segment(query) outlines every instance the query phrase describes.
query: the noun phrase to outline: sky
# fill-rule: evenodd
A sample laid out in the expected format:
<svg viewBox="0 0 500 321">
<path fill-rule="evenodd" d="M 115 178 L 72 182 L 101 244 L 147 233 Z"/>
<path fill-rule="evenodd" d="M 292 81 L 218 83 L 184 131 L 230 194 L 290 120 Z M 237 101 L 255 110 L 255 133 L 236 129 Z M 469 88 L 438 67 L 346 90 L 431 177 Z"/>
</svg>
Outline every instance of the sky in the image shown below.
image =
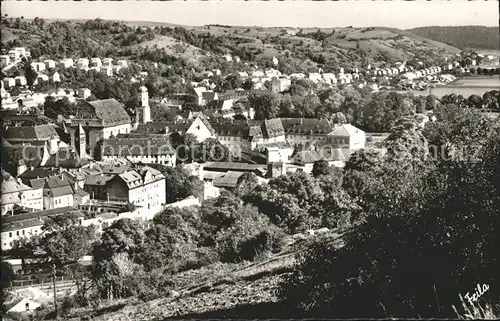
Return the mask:
<svg viewBox="0 0 500 321">
<path fill-rule="evenodd" d="M 384 1 L 355 0 L 343 1 L 262 1 L 220 0 L 198 1 L 194 0 L 180 1 L 83 1 L 79 2 L 67 1 L 5 1 L 1 0 L 2 15 L 7 14 L 12 17 L 24 16 L 26 18 L 92 19 L 96 18 L 132 21 L 143 21 L 162 22 L 193 26 L 211 24 L 272 27 L 342 27 L 351 26 L 356 27 L 381 26 L 407 29 L 422 26 L 447 26 L 470 25 L 498 26 L 499 22 L 498 0 L 482 0 L 468 1 L 462 0 L 404 1 L 400 0 Z"/>
</svg>

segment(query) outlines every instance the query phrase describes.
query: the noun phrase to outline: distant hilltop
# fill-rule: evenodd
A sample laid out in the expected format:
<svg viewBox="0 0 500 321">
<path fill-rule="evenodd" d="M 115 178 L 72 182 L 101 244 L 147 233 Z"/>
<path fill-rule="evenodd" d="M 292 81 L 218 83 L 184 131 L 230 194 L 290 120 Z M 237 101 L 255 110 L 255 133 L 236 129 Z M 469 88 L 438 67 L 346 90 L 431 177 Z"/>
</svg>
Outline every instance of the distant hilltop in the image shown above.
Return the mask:
<svg viewBox="0 0 500 321">
<path fill-rule="evenodd" d="M 464 50 L 469 49 L 481 49 L 500 50 L 500 27 L 470 26 L 452 26 L 448 27 L 432 26 L 427 27 L 422 27 L 406 30 L 416 35 L 444 43 Z"/>
</svg>

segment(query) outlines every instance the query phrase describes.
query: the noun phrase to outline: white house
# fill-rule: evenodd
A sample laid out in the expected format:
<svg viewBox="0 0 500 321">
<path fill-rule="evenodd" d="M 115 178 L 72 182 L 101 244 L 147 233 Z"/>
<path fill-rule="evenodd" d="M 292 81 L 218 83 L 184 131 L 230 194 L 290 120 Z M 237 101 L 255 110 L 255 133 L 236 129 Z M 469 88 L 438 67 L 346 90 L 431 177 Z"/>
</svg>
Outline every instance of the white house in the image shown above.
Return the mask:
<svg viewBox="0 0 500 321">
<path fill-rule="evenodd" d="M 6 308 L 6 311 L 12 313 L 12 312 L 21 313 L 31 313 L 41 306 L 41 304 L 33 300 L 18 296 L 8 296 L 5 301 L 4 304 Z"/>
<path fill-rule="evenodd" d="M 100 58 L 91 58 L 90 61 L 90 65 L 88 66 L 93 67 L 100 67 L 102 66 L 102 62 Z"/>
<path fill-rule="evenodd" d="M 60 66 L 64 68 L 68 68 L 73 67 L 74 63 L 74 62 L 72 58 L 65 58 L 60 61 Z"/>
<path fill-rule="evenodd" d="M 4 78 L 2 81 L 5 88 L 7 88 L 14 87 L 16 84 L 16 82 L 14 78 Z"/>
<path fill-rule="evenodd" d="M 46 68 L 47 69 L 51 69 L 52 67 L 52 69 L 56 67 L 56 64 L 54 60 L 49 59 L 44 61 Z"/>
<path fill-rule="evenodd" d="M 1 245 L 2 250 L 8 250 L 12 247 L 12 243 L 16 240 L 37 235 L 44 234 L 42 227 L 46 218 L 50 216 L 55 216 L 67 213 L 75 213 L 80 223 L 84 221 L 84 214 L 78 210 L 72 207 L 62 207 L 56 209 L 32 212 L 13 215 L 2 216 Z"/>
<path fill-rule="evenodd" d="M 111 65 L 113 61 L 113 58 L 104 58 L 102 63 L 104 64 L 102 65 Z"/>
<path fill-rule="evenodd" d="M 216 137 L 216 133 L 213 127 L 212 126 L 204 116 L 198 116 L 189 127 L 186 131 L 186 134 L 190 134 L 194 135 L 197 139 L 198 142 L 202 142 L 207 139 L 210 138 L 214 138 Z"/>
<path fill-rule="evenodd" d="M 61 82 L 60 74 L 57 71 L 53 73 L 50 78 L 51 78 L 52 82 L 56 83 L 57 82 Z"/>
<path fill-rule="evenodd" d="M 101 155 L 102 161 L 114 161 L 122 157 L 126 157 L 130 162 L 135 163 L 151 164 L 151 163 L 164 165 L 170 167 L 174 167 L 176 164 L 176 152 L 170 144 L 168 139 L 164 137 L 119 137 L 104 140 L 102 147 Z"/>
<path fill-rule="evenodd" d="M 43 74 L 39 74 L 36 79 L 39 82 L 47 82 L 49 81 L 49 77 L 47 75 Z"/>
<path fill-rule="evenodd" d="M 77 94 L 78 98 L 85 99 L 86 99 L 91 96 L 91 90 L 87 88 L 80 88 L 77 90 Z"/>
<path fill-rule="evenodd" d="M 291 85 L 291 79 L 281 78 L 274 77 L 271 81 L 272 91 L 275 92 L 283 92 L 289 89 Z"/>
<path fill-rule="evenodd" d="M 10 60 L 11 60 L 9 56 L 10 55 L 0 55 L 0 62 L 2 67 L 5 66 L 9 65 L 10 64 Z"/>
<path fill-rule="evenodd" d="M 127 68 L 128 66 L 128 62 L 125 60 L 118 60 L 117 63 L 117 65 L 123 68 Z"/>
<path fill-rule="evenodd" d="M 85 58 L 79 58 L 76 63 L 76 66 L 81 69 L 88 67 L 89 67 L 89 59 Z"/>
<path fill-rule="evenodd" d="M 20 86 L 24 86 L 27 85 L 27 79 L 23 76 L 17 76 L 13 79 L 15 80 L 15 84 Z"/>
</svg>

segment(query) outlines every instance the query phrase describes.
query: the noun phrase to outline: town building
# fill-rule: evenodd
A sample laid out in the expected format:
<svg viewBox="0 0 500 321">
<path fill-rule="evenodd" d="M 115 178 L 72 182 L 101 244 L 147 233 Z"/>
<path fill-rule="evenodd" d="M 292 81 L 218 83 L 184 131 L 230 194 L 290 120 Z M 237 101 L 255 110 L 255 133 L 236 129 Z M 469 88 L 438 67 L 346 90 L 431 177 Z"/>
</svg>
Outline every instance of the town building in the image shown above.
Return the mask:
<svg viewBox="0 0 500 321">
<path fill-rule="evenodd" d="M 127 68 L 128 66 L 128 62 L 125 60 L 118 60 L 117 63 L 118 66 L 122 68 Z"/>
<path fill-rule="evenodd" d="M 286 78 L 280 78 L 274 77 L 271 82 L 271 85 L 272 91 L 277 93 L 280 92 L 280 93 L 286 91 L 290 88 L 291 84 L 291 80 Z"/>
<path fill-rule="evenodd" d="M 45 71 L 46 67 L 46 66 L 44 62 L 35 62 L 31 63 L 31 65 L 32 69 L 36 72 L 40 72 Z"/>
<path fill-rule="evenodd" d="M 153 163 L 173 167 L 176 165 L 176 152 L 171 145 L 168 138 L 164 137 L 128 137 L 125 135 L 119 135 L 118 137 L 106 139 L 104 140 L 101 152 L 101 159 L 104 161 L 113 161 L 119 159 L 117 158 L 126 157 L 130 162 L 137 163 L 149 164 Z"/>
<path fill-rule="evenodd" d="M 14 87 L 16 84 L 16 82 L 14 78 L 4 78 L 2 81 L 4 87 L 7 88 Z"/>
<path fill-rule="evenodd" d="M 80 124 L 85 132 L 85 140 L 91 155 L 93 155 L 93 150 L 102 139 L 106 139 L 119 134 L 128 134 L 131 130 L 131 120 L 123 105 L 114 99 L 101 100 L 86 102 L 78 108 L 76 117 L 71 120 L 71 135 L 74 137 L 77 128 Z M 72 142 L 75 141 L 73 137 Z"/>
<path fill-rule="evenodd" d="M 91 90 L 87 88 L 81 88 L 77 90 L 77 97 L 81 99 L 86 99 L 91 96 Z"/>
<path fill-rule="evenodd" d="M 41 306 L 40 303 L 31 299 L 10 294 L 4 300 L 5 311 L 8 313 L 31 313 Z"/>
<path fill-rule="evenodd" d="M 99 58 L 91 58 L 90 61 L 89 66 L 92 67 L 96 67 L 100 68 L 103 65 L 101 59 Z"/>
<path fill-rule="evenodd" d="M 71 58 L 66 58 L 62 59 L 59 63 L 59 65 L 63 68 L 68 68 L 73 67 L 74 63 L 73 59 Z"/>
<path fill-rule="evenodd" d="M 61 82 L 61 78 L 59 73 L 57 71 L 53 73 L 50 77 L 51 81 L 54 83 L 56 83 Z"/>
<path fill-rule="evenodd" d="M 61 140 L 53 124 L 45 124 L 47 125 L 25 126 L 10 126 L 4 129 L 2 133 L 2 137 L 6 139 L 10 144 L 35 144 L 40 145 L 47 144 L 49 153 L 52 154 L 56 152 L 58 148 L 58 142 Z"/>
<path fill-rule="evenodd" d="M 49 77 L 47 75 L 43 74 L 39 74 L 36 79 L 36 80 L 38 83 L 47 82 L 49 81 Z"/>
<path fill-rule="evenodd" d="M 64 214 L 75 214 L 80 224 L 84 221 L 84 214 L 76 208 L 70 207 L 60 207 L 54 209 L 39 211 L 29 212 L 21 214 L 3 216 L 2 219 L 1 240 L 2 250 L 8 250 L 12 247 L 12 243 L 16 240 L 26 237 L 30 237 L 36 235 L 43 235 L 44 231 L 42 229 L 44 222 L 47 218 Z"/>
<path fill-rule="evenodd" d="M 76 67 L 81 69 L 85 69 L 89 68 L 89 59 L 85 58 L 79 58 L 76 63 Z"/>
<path fill-rule="evenodd" d="M 2 170 L 3 181 L 1 183 L 1 216 L 5 215 L 13 210 L 16 205 L 29 209 L 38 210 L 43 210 L 43 189 L 38 186 L 32 187 L 23 184 L 21 180 L 15 178 L 6 172 Z"/>
<path fill-rule="evenodd" d="M 0 63 L 2 67 L 8 66 L 10 64 L 10 60 L 11 60 L 9 56 L 10 55 L 0 55 Z"/>
<path fill-rule="evenodd" d="M 18 86 L 25 86 L 27 85 L 27 81 L 26 77 L 22 76 L 17 76 L 13 79 L 15 80 L 15 85 Z"/>
<path fill-rule="evenodd" d="M 148 209 L 158 208 L 162 206 L 166 203 L 166 185 L 164 176 L 160 171 L 144 165 L 143 167 L 131 169 L 124 172 L 115 174 L 100 174 L 88 177 L 85 186 L 86 191 L 90 194 L 92 199 L 99 199 L 103 200 L 128 202 L 141 207 Z"/>
<path fill-rule="evenodd" d="M 48 59 L 46 60 L 44 60 L 44 62 L 46 69 L 54 69 L 56 66 L 56 62 L 54 60 Z"/>
</svg>

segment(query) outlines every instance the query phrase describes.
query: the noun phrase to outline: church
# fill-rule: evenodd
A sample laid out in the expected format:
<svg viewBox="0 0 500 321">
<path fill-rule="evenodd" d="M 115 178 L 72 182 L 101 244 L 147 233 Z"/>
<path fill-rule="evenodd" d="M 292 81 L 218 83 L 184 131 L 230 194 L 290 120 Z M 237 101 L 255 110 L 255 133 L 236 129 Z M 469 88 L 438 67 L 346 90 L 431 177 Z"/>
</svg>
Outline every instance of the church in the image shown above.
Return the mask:
<svg viewBox="0 0 500 321">
<path fill-rule="evenodd" d="M 76 148 L 80 157 L 83 158 L 87 155 L 93 155 L 96 146 L 103 140 L 122 134 L 129 134 L 134 127 L 136 127 L 141 115 L 142 123 L 146 123 L 151 121 L 148 92 L 146 87 L 140 86 L 140 106 L 136 111 L 136 118 L 133 125 L 130 117 L 121 103 L 114 99 L 109 99 L 86 102 L 78 108 L 76 117 L 71 120 L 71 145 Z"/>
</svg>

